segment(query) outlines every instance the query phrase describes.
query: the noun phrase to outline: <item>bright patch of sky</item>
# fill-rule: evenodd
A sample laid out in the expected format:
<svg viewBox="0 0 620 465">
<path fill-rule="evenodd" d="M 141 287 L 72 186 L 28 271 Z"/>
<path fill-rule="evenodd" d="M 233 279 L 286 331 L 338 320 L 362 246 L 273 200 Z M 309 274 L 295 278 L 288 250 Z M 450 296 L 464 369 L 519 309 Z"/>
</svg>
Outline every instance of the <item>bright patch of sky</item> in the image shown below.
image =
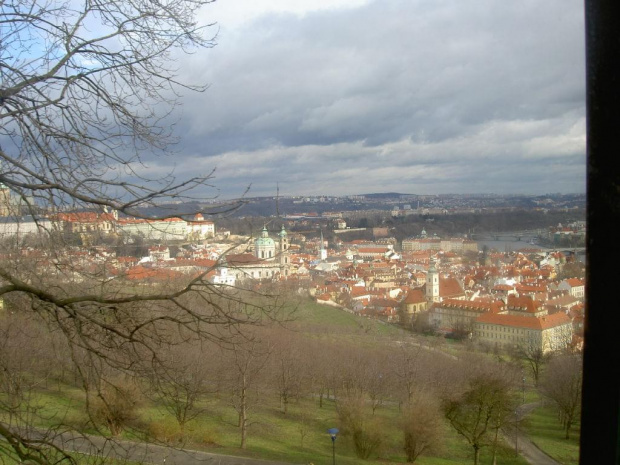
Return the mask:
<svg viewBox="0 0 620 465">
<path fill-rule="evenodd" d="M 354 8 L 366 4 L 368 0 L 220 0 L 209 5 L 203 9 L 201 19 L 208 22 L 215 22 L 223 29 L 232 29 L 241 27 L 245 24 L 264 16 L 283 14 L 292 14 L 300 17 L 312 12 L 348 8 Z"/>
</svg>

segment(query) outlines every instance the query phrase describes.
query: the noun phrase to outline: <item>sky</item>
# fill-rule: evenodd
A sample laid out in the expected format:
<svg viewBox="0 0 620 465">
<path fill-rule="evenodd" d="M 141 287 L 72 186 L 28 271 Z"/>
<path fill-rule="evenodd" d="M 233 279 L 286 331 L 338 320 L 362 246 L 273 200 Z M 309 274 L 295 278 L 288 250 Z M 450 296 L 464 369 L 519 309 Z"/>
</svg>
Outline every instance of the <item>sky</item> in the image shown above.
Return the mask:
<svg viewBox="0 0 620 465">
<path fill-rule="evenodd" d="M 213 183 L 220 198 L 238 198 L 250 185 L 249 196 L 275 195 L 278 185 L 280 195 L 351 195 L 375 192 L 397 192 L 426 195 L 487 193 L 510 194 L 585 193 L 585 64 L 583 2 L 575 0 L 521 0 L 517 2 L 494 0 L 220 0 L 205 7 L 199 21 L 215 24 L 217 46 L 178 58 L 181 76 L 187 81 L 209 83 L 207 92 L 186 94 L 178 111 L 176 155 L 153 162 L 153 169 L 174 169 L 178 177 L 215 170 Z"/>
</svg>

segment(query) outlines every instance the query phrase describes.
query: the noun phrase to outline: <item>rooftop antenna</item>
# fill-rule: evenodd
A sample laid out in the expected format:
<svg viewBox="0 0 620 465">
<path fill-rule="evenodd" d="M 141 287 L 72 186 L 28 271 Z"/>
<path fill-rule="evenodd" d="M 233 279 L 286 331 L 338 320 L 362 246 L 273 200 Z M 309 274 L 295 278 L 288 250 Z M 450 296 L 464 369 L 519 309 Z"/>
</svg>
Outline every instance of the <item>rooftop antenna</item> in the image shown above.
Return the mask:
<svg viewBox="0 0 620 465">
<path fill-rule="evenodd" d="M 280 217 L 279 204 L 279 182 L 277 182 L 276 197 L 276 216 L 279 220 Z"/>
</svg>

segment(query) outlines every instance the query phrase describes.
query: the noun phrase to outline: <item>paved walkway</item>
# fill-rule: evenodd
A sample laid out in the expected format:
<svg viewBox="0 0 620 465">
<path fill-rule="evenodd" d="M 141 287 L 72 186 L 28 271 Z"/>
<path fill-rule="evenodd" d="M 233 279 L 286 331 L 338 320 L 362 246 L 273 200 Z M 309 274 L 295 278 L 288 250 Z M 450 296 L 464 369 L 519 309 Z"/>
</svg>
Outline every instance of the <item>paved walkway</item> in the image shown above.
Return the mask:
<svg viewBox="0 0 620 465">
<path fill-rule="evenodd" d="M 519 454 L 523 457 L 532 465 L 562 465 L 539 449 L 535 444 L 530 441 L 521 428 L 517 432 L 517 428 L 511 427 L 510 429 L 506 428 L 503 432 L 505 438 L 515 449 L 518 448 Z M 517 415 L 519 420 L 523 419 L 526 415 L 541 404 L 539 401 L 534 403 L 525 404 L 517 408 Z"/>
<path fill-rule="evenodd" d="M 75 451 L 87 454 L 113 458 L 118 457 L 128 460 L 143 463 L 173 465 L 290 465 L 290 463 L 221 455 L 192 450 L 180 449 L 144 443 L 125 441 L 111 441 L 97 436 L 71 438 L 66 436 L 61 439 L 64 448 L 69 448 Z"/>
</svg>

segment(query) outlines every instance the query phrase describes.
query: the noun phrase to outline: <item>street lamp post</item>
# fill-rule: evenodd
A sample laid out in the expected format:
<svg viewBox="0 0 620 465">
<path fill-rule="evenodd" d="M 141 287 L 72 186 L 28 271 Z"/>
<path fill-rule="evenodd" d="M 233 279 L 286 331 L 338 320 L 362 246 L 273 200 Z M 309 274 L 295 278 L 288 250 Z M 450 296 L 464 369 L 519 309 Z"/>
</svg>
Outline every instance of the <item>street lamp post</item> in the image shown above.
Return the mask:
<svg viewBox="0 0 620 465">
<path fill-rule="evenodd" d="M 332 444 L 333 465 L 337 464 L 336 463 L 335 458 L 335 443 L 338 432 L 339 434 L 339 429 L 335 428 L 331 428 L 327 430 L 331 438 Z"/>
<path fill-rule="evenodd" d="M 516 426 L 515 445 L 515 455 L 518 456 L 518 448 L 519 428 L 519 421 L 518 412 L 519 411 L 515 410 L 515 420 Z"/>
</svg>

